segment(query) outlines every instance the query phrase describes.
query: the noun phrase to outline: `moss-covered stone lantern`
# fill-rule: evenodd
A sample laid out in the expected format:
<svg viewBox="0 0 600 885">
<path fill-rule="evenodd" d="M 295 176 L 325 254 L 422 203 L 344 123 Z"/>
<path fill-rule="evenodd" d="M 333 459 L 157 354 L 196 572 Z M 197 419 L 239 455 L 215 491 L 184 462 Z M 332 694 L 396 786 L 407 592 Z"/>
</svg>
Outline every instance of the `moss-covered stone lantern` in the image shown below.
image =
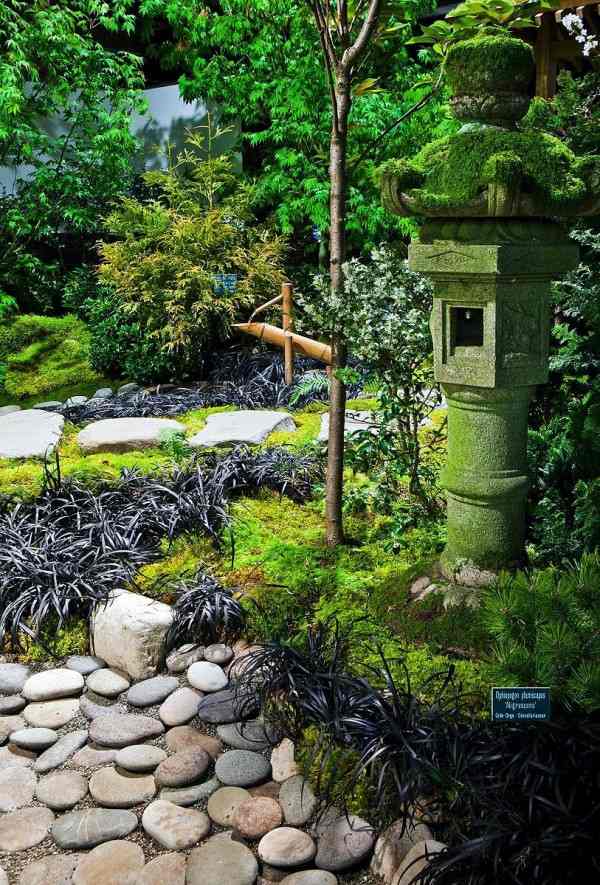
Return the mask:
<svg viewBox="0 0 600 885">
<path fill-rule="evenodd" d="M 526 495 L 529 486 L 526 453 L 528 406 L 536 386 L 548 380 L 549 283 L 577 265 L 578 252 L 560 224 L 560 217 L 593 214 L 600 212 L 600 157 L 578 158 L 566 145 L 552 136 L 518 127 L 529 106 L 529 88 L 535 71 L 531 47 L 512 37 L 480 37 L 459 43 L 450 49 L 445 66 L 453 113 L 464 124 L 456 134 L 429 144 L 411 161 L 389 161 L 381 170 L 383 202 L 392 212 L 426 218 L 418 239 L 410 245 L 409 266 L 434 280 L 434 305 L 431 322 L 436 377 L 442 386 L 448 402 L 448 458 L 443 480 L 448 499 L 448 542 L 441 561 L 445 576 L 464 584 L 486 584 L 498 569 L 516 564 L 523 558 Z"/>
</svg>

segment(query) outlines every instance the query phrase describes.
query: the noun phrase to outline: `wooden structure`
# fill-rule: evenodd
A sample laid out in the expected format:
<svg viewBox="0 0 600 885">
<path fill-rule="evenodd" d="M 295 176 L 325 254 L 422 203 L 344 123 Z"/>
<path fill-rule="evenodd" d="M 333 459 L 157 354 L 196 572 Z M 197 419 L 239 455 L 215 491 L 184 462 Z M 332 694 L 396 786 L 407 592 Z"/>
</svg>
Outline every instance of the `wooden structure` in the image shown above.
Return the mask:
<svg viewBox="0 0 600 885">
<path fill-rule="evenodd" d="M 582 68 L 584 60 L 579 44 L 559 24 L 566 13 L 577 14 L 583 21 L 587 31 L 597 37 L 600 33 L 600 3 L 596 0 L 583 0 L 575 6 L 571 0 L 558 0 L 559 8 L 554 11 L 541 13 L 536 18 L 538 29 L 534 41 L 534 47 L 536 66 L 536 95 L 548 99 L 552 98 L 556 92 L 557 77 L 560 64 L 567 64 L 576 68 Z"/>
</svg>

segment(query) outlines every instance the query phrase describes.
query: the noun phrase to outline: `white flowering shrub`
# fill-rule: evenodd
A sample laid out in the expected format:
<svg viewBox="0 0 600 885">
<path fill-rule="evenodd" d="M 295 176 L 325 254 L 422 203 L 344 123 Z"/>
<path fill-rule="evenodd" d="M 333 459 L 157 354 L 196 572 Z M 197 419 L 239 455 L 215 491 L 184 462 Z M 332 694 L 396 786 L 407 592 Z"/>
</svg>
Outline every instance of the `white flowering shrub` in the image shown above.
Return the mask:
<svg viewBox="0 0 600 885">
<path fill-rule="evenodd" d="M 580 44 L 583 55 L 588 56 L 597 51 L 600 45 L 598 38 L 587 30 L 586 23 L 576 13 L 569 13 L 561 18 L 561 23 L 572 37 L 574 37 L 576 42 Z"/>
</svg>

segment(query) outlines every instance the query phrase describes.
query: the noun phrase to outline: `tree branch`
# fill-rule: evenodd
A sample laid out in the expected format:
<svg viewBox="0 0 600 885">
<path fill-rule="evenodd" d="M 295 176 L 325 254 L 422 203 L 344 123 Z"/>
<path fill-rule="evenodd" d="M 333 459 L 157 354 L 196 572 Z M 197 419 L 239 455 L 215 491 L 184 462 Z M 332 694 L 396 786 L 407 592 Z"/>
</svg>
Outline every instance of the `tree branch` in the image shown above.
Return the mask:
<svg viewBox="0 0 600 885">
<path fill-rule="evenodd" d="M 353 65 L 361 56 L 367 47 L 371 37 L 377 25 L 381 8 L 381 0 L 371 0 L 370 6 L 358 35 L 353 45 L 346 50 L 342 58 L 342 65 L 350 69 Z"/>
</svg>

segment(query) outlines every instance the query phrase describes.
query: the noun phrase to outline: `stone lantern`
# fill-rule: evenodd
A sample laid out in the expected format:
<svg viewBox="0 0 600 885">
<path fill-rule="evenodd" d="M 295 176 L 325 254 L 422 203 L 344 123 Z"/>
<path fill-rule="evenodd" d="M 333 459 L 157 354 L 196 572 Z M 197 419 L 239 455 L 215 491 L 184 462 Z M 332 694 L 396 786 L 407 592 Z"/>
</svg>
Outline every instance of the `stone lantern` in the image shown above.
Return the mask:
<svg viewBox="0 0 600 885">
<path fill-rule="evenodd" d="M 448 542 L 441 561 L 445 576 L 461 584 L 487 584 L 499 569 L 516 565 L 523 560 L 526 498 L 529 484 L 526 458 L 528 407 L 537 385 L 547 381 L 550 315 L 549 300 L 550 283 L 576 266 L 579 253 L 560 222 L 561 217 L 598 213 L 600 209 L 600 157 L 578 159 L 562 142 L 551 136 L 518 126 L 530 103 L 528 90 L 534 74 L 533 52 L 525 42 L 509 37 L 481 37 L 456 44 L 448 53 L 445 69 L 454 114 L 463 125 L 456 134 L 428 145 L 411 161 L 389 161 L 381 170 L 383 204 L 393 212 L 425 218 L 419 237 L 410 244 L 409 266 L 434 281 L 434 305 L 431 319 L 435 373 L 448 402 L 448 457 L 442 480 L 448 498 Z"/>
</svg>

